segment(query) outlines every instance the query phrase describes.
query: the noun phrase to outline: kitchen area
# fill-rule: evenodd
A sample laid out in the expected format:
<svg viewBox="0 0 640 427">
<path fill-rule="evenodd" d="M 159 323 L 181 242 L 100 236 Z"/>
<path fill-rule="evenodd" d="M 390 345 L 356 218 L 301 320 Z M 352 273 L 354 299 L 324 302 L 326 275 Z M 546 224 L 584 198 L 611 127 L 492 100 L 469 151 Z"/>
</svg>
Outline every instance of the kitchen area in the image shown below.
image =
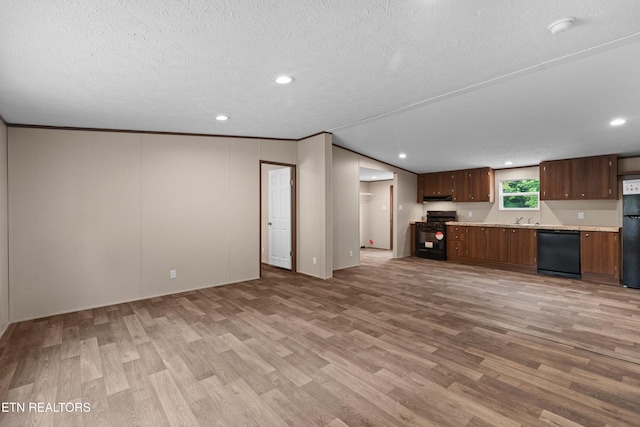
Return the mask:
<svg viewBox="0 0 640 427">
<path fill-rule="evenodd" d="M 418 200 L 424 205 L 424 216 L 411 224 L 413 256 L 534 274 L 545 274 L 605 284 L 640 288 L 640 201 L 640 158 L 621 158 L 611 155 L 546 161 L 537 166 L 506 169 L 479 168 L 422 174 L 418 176 Z"/>
</svg>

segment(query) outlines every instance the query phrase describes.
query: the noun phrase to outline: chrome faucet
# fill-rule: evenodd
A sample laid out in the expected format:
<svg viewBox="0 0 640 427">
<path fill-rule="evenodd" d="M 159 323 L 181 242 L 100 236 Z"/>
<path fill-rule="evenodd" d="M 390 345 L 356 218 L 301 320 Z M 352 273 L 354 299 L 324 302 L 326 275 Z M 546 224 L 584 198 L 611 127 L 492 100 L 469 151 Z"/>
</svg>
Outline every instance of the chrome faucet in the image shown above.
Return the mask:
<svg viewBox="0 0 640 427">
<path fill-rule="evenodd" d="M 531 224 L 532 219 L 530 216 L 528 219 L 528 224 Z"/>
<path fill-rule="evenodd" d="M 520 220 L 521 222 L 524 218 L 525 217 L 521 217 L 517 218 L 516 216 L 516 220 L 515 224 L 520 224 Z"/>
</svg>

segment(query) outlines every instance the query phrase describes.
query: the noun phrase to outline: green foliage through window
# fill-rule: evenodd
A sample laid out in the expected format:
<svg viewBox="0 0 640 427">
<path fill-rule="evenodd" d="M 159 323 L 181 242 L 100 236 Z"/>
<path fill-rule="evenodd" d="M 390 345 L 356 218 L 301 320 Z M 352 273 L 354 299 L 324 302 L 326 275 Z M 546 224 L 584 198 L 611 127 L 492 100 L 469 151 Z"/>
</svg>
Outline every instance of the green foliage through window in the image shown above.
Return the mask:
<svg viewBox="0 0 640 427">
<path fill-rule="evenodd" d="M 539 209 L 539 195 L 540 185 L 538 179 L 520 179 L 518 180 L 505 180 L 500 182 L 500 210 L 506 210 L 511 209 L 526 210 L 530 209 L 535 210 Z"/>
</svg>

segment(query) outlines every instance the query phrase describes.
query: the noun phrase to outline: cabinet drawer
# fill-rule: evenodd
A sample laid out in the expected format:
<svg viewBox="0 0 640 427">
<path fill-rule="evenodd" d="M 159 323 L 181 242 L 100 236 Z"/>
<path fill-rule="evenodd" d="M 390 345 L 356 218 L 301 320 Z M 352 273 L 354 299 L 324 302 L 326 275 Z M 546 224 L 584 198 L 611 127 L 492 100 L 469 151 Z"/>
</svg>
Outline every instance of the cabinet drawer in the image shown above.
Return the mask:
<svg viewBox="0 0 640 427">
<path fill-rule="evenodd" d="M 460 232 L 452 232 L 454 233 L 450 233 L 449 236 L 450 240 L 455 241 L 466 241 L 466 233 Z"/>
<path fill-rule="evenodd" d="M 452 257 L 467 257 L 467 246 L 465 241 L 450 241 L 447 246 L 447 256 Z"/>
</svg>

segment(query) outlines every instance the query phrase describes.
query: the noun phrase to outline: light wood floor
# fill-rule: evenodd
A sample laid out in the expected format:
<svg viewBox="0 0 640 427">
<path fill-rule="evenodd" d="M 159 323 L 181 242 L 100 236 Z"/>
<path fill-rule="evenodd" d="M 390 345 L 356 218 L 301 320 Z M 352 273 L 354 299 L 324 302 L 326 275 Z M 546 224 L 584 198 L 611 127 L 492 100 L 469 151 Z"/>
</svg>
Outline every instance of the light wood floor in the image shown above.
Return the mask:
<svg viewBox="0 0 640 427">
<path fill-rule="evenodd" d="M 640 426 L 640 291 L 550 277 L 519 274 L 415 258 L 392 260 L 385 251 L 364 250 L 360 267 L 335 272 L 335 279 L 323 281 L 272 268 L 263 268 L 263 279 L 13 324 L 0 341 L 0 402 L 73 402 L 90 404 L 90 412 L 0 412 L 0 425 L 111 426 L 164 425 L 219 426 L 520 426 Z"/>
</svg>

